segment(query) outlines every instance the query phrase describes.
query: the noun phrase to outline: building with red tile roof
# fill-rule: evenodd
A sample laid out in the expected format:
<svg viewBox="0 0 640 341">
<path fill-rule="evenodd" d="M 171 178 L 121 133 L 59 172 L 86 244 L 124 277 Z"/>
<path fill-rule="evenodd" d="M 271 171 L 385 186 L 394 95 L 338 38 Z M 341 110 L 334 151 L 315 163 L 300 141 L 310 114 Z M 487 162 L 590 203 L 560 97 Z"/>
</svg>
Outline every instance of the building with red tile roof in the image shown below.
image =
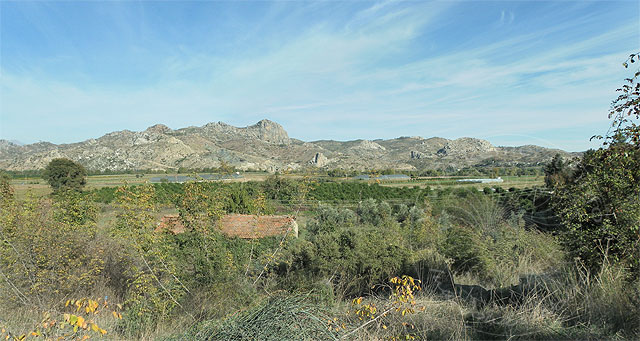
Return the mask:
<svg viewBox="0 0 640 341">
<path fill-rule="evenodd" d="M 284 235 L 286 232 L 298 238 L 298 226 L 294 218 L 290 216 L 276 215 L 257 215 L 235 214 L 223 215 L 218 226 L 222 233 L 230 237 L 237 237 L 245 239 L 254 239 L 272 236 Z M 178 215 L 166 215 L 161 218 L 155 231 L 160 231 L 167 230 L 174 234 L 182 233 L 187 229 Z"/>
</svg>

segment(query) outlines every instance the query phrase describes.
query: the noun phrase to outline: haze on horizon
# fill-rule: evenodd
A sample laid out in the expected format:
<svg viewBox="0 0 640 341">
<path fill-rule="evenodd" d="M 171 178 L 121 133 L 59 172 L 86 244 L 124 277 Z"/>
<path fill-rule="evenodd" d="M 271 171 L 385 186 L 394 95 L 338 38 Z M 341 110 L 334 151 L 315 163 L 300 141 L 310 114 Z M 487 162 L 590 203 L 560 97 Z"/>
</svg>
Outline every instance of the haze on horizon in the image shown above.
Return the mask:
<svg viewBox="0 0 640 341">
<path fill-rule="evenodd" d="M 629 72 L 620 64 L 640 46 L 640 3 L 636 1 L 435 1 L 333 1 L 329 2 L 285 1 L 220 2 L 216 1 L 108 1 L 92 2 L 0 1 L 0 138 L 30 143 L 41 140 L 69 144 L 124 129 L 138 131 L 160 122 L 174 129 L 220 121 L 237 126 L 248 126 L 264 118 L 280 123 L 292 137 L 307 141 L 323 139 L 350 140 L 412 136 L 456 138 L 466 136 L 487 139 L 495 145 L 537 145 L 578 152 L 599 145 L 588 138 L 608 131 L 607 109 Z"/>
</svg>

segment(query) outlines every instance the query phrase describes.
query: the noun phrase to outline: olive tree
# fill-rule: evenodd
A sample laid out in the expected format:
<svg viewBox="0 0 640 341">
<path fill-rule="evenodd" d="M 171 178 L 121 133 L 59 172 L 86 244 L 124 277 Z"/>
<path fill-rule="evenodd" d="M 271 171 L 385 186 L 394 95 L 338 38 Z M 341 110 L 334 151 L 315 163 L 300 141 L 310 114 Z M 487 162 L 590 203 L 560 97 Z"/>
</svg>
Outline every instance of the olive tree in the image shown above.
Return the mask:
<svg viewBox="0 0 640 341">
<path fill-rule="evenodd" d="M 80 190 L 86 183 L 86 178 L 87 172 L 83 166 L 71 160 L 64 158 L 58 158 L 52 160 L 47 166 L 43 174 L 43 177 L 49 184 L 55 192 L 62 190 Z"/>
</svg>

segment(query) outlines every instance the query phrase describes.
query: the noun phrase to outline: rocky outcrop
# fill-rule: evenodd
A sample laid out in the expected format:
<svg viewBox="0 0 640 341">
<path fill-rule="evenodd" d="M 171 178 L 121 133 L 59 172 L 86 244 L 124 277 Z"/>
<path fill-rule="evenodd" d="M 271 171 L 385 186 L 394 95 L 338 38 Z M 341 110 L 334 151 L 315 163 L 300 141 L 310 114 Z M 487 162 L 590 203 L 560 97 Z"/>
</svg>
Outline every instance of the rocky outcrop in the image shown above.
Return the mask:
<svg viewBox="0 0 640 341">
<path fill-rule="evenodd" d="M 0 151 L 9 151 L 14 150 L 19 147 L 18 145 L 6 140 L 1 140 L 0 138 Z"/>
<path fill-rule="evenodd" d="M 471 154 L 488 153 L 496 151 L 496 148 L 492 145 L 488 141 L 479 139 L 464 137 L 466 138 L 461 138 L 447 142 L 444 147 L 438 150 L 437 154 L 442 156 L 449 155 L 453 156 L 458 155 Z"/>
<path fill-rule="evenodd" d="M 289 136 L 282 126 L 274 122 L 265 119 L 260 121 L 254 125 L 246 128 L 249 131 L 257 136 L 261 140 L 268 142 L 280 144 L 289 144 L 290 142 Z"/>
<path fill-rule="evenodd" d="M 351 148 L 351 149 L 359 151 L 384 151 L 387 149 L 386 148 L 374 142 L 367 140 L 362 140 Z"/>
<path fill-rule="evenodd" d="M 328 158 L 322 153 L 319 152 L 315 154 L 315 155 L 309 163 L 316 166 L 317 167 L 322 167 L 326 166 L 329 162 Z"/>
<path fill-rule="evenodd" d="M 291 141 L 287 133 L 281 125 L 272 121 L 264 119 L 253 125 L 241 128 L 235 127 L 222 122 L 210 123 L 200 128 L 194 127 L 178 130 L 181 132 L 200 134 L 206 137 L 211 138 L 217 141 L 227 141 L 237 139 L 254 139 L 273 144 L 290 144 Z"/>
</svg>

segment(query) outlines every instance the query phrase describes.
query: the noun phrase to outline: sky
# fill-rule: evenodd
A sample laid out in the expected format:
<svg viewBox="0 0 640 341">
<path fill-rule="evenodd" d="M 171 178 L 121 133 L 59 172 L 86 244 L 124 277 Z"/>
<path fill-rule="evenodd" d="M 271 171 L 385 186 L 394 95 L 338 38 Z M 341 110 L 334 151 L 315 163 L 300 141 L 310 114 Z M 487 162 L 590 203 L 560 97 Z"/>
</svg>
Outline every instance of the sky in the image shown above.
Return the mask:
<svg viewBox="0 0 640 341">
<path fill-rule="evenodd" d="M 622 66 L 629 54 L 640 51 L 640 1 L 167 1 L 0 1 L 0 139 L 33 142 L 74 143 L 124 129 L 140 131 L 160 122 L 174 129 L 220 121 L 237 126 L 248 126 L 264 118 L 280 123 L 291 137 L 307 141 L 326 139 L 341 140 L 391 138 L 403 136 L 484 138 L 496 145 L 512 146 L 533 144 L 576 152 L 599 146 L 589 137 L 608 132 L 608 109 L 624 79 L 636 71 Z"/>
</svg>

